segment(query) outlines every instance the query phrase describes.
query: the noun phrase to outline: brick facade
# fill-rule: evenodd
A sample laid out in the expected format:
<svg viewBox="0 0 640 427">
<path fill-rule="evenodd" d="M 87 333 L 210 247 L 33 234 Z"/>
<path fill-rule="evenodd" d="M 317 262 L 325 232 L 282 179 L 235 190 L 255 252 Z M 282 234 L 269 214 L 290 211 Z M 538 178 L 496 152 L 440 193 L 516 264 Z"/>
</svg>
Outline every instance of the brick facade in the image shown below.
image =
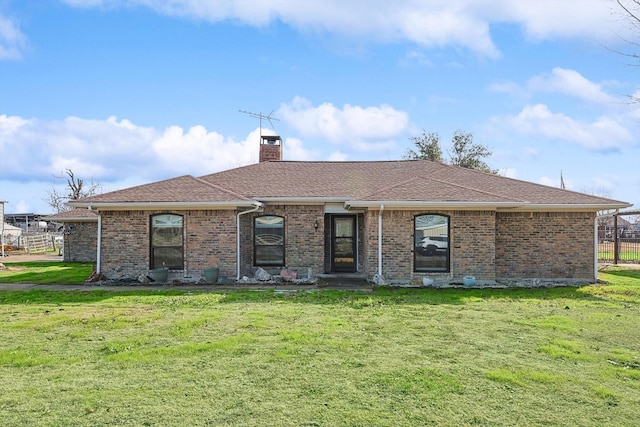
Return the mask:
<svg viewBox="0 0 640 427">
<path fill-rule="evenodd" d="M 495 213 L 491 211 L 398 211 L 384 210 L 382 216 L 382 231 L 383 275 L 387 281 L 398 282 L 415 282 L 425 276 L 442 276 L 450 278 L 473 275 L 480 280 L 495 280 Z M 414 272 L 414 221 L 415 215 L 436 214 L 448 216 L 450 228 L 450 271 L 441 273 Z M 378 270 L 378 211 L 369 211 L 366 216 L 364 240 L 368 243 L 365 252 L 367 268 L 366 273 L 371 278 Z"/>
<path fill-rule="evenodd" d="M 150 219 L 153 214 L 167 213 L 183 215 L 184 249 L 184 270 L 172 273 L 171 278 L 188 277 L 196 279 L 202 276 L 204 268 L 216 265 L 220 268 L 220 276 L 235 277 L 236 271 L 236 212 L 232 210 L 200 211 L 161 211 L 102 211 L 102 271 L 108 278 L 121 276 L 134 277 L 148 272 L 150 263 Z"/>
<path fill-rule="evenodd" d="M 595 280 L 594 263 L 594 227 L 596 215 L 592 212 L 528 212 L 524 213 L 498 213 L 496 217 L 496 277 L 501 278 L 569 278 L 591 280 Z"/>
<path fill-rule="evenodd" d="M 271 205 L 265 207 L 262 212 L 250 213 L 241 217 L 241 274 L 251 276 L 255 273 L 253 246 L 253 222 L 256 217 L 264 215 L 272 215 L 284 217 L 285 237 L 285 265 L 290 268 L 312 268 L 314 273 L 324 272 L 324 223 L 323 219 L 324 205 L 304 205 L 300 206 L 284 205 Z M 279 268 L 265 268 L 271 273 L 279 273 Z M 318 224 L 317 230 L 315 226 L 316 220 Z"/>
<path fill-rule="evenodd" d="M 574 279 L 594 280 L 593 238 L 595 213 L 506 213 L 491 211 L 384 210 L 382 214 L 383 228 L 383 275 L 389 283 L 419 282 L 424 275 L 453 281 L 469 274 L 486 281 L 523 278 Z M 237 210 L 188 211 L 102 211 L 103 273 L 109 277 L 126 276 L 135 277 L 148 271 L 150 219 L 152 214 L 169 213 L 184 215 L 184 270 L 172 274 L 197 280 L 207 266 L 218 264 L 221 277 L 236 278 L 236 232 Z M 287 267 L 303 269 L 311 268 L 314 273 L 330 272 L 330 215 L 324 213 L 324 205 L 269 205 L 258 211 L 240 215 L 240 275 L 252 276 L 256 270 L 253 249 L 254 219 L 261 215 L 276 215 L 285 218 L 285 262 Z M 423 214 L 440 214 L 449 217 L 450 235 L 450 271 L 439 273 L 414 272 L 414 217 Z M 358 271 L 370 279 L 378 272 L 378 210 L 358 214 Z M 279 273 L 279 268 L 267 269 L 272 273 Z"/>
<path fill-rule="evenodd" d="M 97 237 L 98 229 L 97 222 L 94 221 L 90 222 L 68 222 L 65 226 L 65 233 L 63 239 L 63 260 L 67 262 L 95 262 L 97 253 Z"/>
</svg>

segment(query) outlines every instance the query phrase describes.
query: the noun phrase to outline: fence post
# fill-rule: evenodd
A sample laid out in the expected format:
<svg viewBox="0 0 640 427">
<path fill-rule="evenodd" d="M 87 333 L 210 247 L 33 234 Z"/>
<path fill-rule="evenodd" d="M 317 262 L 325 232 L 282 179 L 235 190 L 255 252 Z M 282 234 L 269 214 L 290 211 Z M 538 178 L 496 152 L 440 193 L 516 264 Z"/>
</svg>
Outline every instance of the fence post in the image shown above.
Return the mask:
<svg viewBox="0 0 640 427">
<path fill-rule="evenodd" d="M 613 217 L 614 221 L 614 265 L 618 265 L 619 251 L 619 245 L 618 224 L 618 215 L 616 214 L 615 213 Z"/>
</svg>

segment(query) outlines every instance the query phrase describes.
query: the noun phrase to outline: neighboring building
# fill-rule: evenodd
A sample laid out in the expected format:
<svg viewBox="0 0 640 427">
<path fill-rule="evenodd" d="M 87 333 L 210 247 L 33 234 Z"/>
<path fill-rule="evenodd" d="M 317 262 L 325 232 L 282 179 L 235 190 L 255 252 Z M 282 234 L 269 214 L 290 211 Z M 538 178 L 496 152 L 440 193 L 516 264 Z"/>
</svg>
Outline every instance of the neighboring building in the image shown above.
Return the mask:
<svg viewBox="0 0 640 427">
<path fill-rule="evenodd" d="M 63 246 L 63 261 L 74 262 L 96 262 L 98 250 L 97 243 L 99 241 L 98 230 L 99 215 L 91 210 L 78 208 L 41 218 L 55 224 L 62 224 Z"/>
<path fill-rule="evenodd" d="M 312 269 L 314 273 L 360 275 L 369 279 L 384 279 L 389 283 L 420 283 L 424 275 L 441 282 L 460 283 L 463 276 L 473 275 L 481 283 L 534 279 L 593 281 L 597 276 L 595 230 L 597 211 L 629 207 L 627 203 L 522 181 L 425 160 L 359 162 L 311 162 L 281 161 L 281 151 L 276 159 L 196 178 L 188 175 L 73 201 L 70 206 L 89 208 L 101 215 L 97 233 L 101 242 L 98 270 L 108 277 L 125 276 L 135 277 L 155 267 L 168 266 L 174 278 L 198 279 L 207 265 L 219 264 L 221 277 L 236 278 L 253 274 L 259 266 L 277 274 L 281 268 Z M 271 160 L 273 147 L 281 148 L 278 141 L 266 145 Z M 435 249 L 427 248 L 429 239 L 437 242 Z"/>
<path fill-rule="evenodd" d="M 44 215 L 32 213 L 19 213 L 17 214 L 5 214 L 5 221 L 13 226 L 20 227 L 25 233 L 35 233 L 51 231 L 55 231 L 54 229 L 50 229 L 48 223 L 43 219 Z"/>
<path fill-rule="evenodd" d="M 5 251 L 9 247 L 15 250 L 20 246 L 20 240 L 23 233 L 22 229 L 3 222 L 2 227 L 2 231 L 3 245 L 5 245 Z"/>
</svg>

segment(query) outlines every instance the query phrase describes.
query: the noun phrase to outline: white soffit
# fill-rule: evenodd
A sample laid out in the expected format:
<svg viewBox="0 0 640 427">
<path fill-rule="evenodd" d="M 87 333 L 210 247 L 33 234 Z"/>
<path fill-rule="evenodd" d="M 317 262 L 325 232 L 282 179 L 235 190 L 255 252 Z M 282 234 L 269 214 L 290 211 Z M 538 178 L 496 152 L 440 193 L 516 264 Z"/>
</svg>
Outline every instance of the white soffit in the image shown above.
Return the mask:
<svg viewBox="0 0 640 427">
<path fill-rule="evenodd" d="M 353 214 L 353 211 L 346 210 L 343 202 L 339 203 L 325 203 L 324 208 L 324 213 L 327 214 Z"/>
</svg>

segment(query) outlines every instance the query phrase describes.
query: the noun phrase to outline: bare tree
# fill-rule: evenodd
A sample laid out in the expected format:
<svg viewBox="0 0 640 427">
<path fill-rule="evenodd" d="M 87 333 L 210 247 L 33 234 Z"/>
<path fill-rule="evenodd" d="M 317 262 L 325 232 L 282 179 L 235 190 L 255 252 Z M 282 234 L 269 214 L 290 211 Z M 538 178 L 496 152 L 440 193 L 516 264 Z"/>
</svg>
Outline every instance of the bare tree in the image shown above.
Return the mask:
<svg viewBox="0 0 640 427">
<path fill-rule="evenodd" d="M 622 17 L 629 23 L 632 31 L 636 33 L 640 34 L 640 0 L 616 0 L 621 10 Z M 628 58 L 629 58 L 630 63 L 627 65 L 635 67 L 640 66 L 640 55 L 632 51 L 623 52 L 625 51 L 614 50 L 615 52 Z M 640 43 L 624 38 L 622 39 L 631 46 L 631 49 L 636 50 L 640 50 Z M 640 102 L 640 99 L 637 95 L 634 94 L 628 95 L 632 102 Z"/>
<path fill-rule="evenodd" d="M 60 194 L 57 189 L 53 187 L 47 191 L 47 197 L 43 200 L 58 213 L 70 210 L 65 204 L 69 201 L 91 196 L 100 193 L 102 186 L 98 183 L 94 183 L 93 179 L 87 188 L 85 185 L 84 180 L 76 177 L 72 170 L 68 169 L 63 173 L 67 175 L 67 186 L 68 194 Z M 61 176 L 56 178 L 62 179 L 65 176 Z"/>
</svg>

